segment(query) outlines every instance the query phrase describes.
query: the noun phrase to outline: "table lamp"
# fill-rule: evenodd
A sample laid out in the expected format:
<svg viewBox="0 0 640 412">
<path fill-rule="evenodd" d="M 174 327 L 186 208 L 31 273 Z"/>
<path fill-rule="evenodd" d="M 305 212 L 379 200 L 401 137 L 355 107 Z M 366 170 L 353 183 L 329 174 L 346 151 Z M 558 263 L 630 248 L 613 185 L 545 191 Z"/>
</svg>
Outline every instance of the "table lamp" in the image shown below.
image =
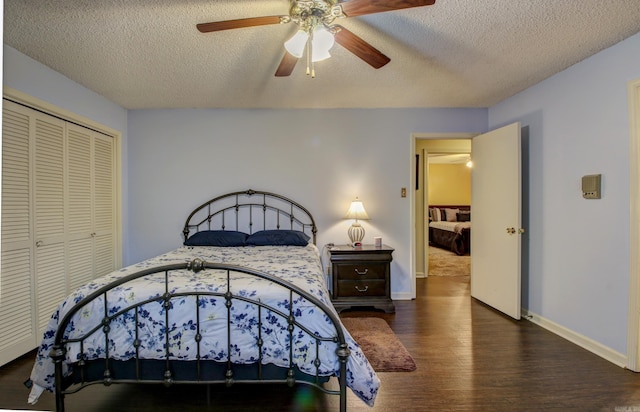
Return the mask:
<svg viewBox="0 0 640 412">
<path fill-rule="evenodd" d="M 365 231 L 358 221 L 361 220 L 366 220 L 370 219 L 363 205 L 362 201 L 357 198 L 352 201 L 348 211 L 344 219 L 355 219 L 355 220 L 348 230 L 348 235 L 351 241 L 352 246 L 357 246 L 361 245 L 362 240 L 364 237 Z"/>
</svg>

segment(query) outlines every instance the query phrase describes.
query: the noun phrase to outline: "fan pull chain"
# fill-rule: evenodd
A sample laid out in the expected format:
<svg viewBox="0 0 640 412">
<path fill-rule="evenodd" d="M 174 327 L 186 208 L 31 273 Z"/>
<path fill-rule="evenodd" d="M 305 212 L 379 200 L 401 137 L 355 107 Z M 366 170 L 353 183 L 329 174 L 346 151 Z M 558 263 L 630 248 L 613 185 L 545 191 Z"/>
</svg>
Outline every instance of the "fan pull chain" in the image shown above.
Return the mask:
<svg viewBox="0 0 640 412">
<path fill-rule="evenodd" d="M 310 30 L 309 35 L 307 39 L 307 68 L 306 73 L 307 75 L 311 75 L 312 78 L 315 78 L 315 72 L 314 63 L 312 58 L 313 54 L 312 46 L 313 38 L 313 34 L 314 30 Z"/>
</svg>

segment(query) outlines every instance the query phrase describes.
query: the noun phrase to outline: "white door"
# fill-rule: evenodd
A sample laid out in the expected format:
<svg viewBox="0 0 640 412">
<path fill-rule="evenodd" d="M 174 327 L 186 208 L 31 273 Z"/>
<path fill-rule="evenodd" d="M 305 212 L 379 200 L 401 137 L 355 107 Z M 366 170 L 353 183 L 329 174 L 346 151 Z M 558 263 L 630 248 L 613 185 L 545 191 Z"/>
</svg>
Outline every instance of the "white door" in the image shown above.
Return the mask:
<svg viewBox="0 0 640 412">
<path fill-rule="evenodd" d="M 471 247 L 472 251 L 471 268 L 471 296 L 516 319 L 521 318 L 521 217 L 521 150 L 520 123 L 515 123 L 476 137 L 472 139 L 472 154 L 473 158 L 471 203 L 472 213 Z"/>
</svg>

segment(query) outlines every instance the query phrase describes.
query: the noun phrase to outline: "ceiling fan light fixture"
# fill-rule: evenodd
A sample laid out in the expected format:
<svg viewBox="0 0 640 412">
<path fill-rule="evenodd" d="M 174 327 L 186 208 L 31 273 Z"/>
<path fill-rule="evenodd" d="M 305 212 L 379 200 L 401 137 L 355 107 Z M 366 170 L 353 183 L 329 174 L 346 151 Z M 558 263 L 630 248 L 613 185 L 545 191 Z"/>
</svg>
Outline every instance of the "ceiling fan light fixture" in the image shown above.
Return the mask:
<svg viewBox="0 0 640 412">
<path fill-rule="evenodd" d="M 197 24 L 196 28 L 202 33 L 206 33 L 248 27 L 293 23 L 298 26 L 298 32 L 290 39 L 285 42 L 285 53 L 275 73 L 275 77 L 285 77 L 291 74 L 297 62 L 306 53 L 307 73 L 314 77 L 313 63 L 331 57 L 329 51 L 335 41 L 356 56 L 374 68 L 378 69 L 389 63 L 390 59 L 363 39 L 341 26 L 333 23 L 338 18 L 352 17 L 431 5 L 437 0 L 290 0 L 289 15 L 280 15 L 243 18 Z M 320 29 L 325 30 L 329 33 L 318 33 L 317 37 L 325 39 L 329 45 L 314 44 L 314 31 Z"/>
<path fill-rule="evenodd" d="M 304 30 L 299 30 L 292 38 L 285 42 L 284 46 L 288 53 L 297 58 L 301 58 L 303 56 L 309 35 Z"/>
</svg>

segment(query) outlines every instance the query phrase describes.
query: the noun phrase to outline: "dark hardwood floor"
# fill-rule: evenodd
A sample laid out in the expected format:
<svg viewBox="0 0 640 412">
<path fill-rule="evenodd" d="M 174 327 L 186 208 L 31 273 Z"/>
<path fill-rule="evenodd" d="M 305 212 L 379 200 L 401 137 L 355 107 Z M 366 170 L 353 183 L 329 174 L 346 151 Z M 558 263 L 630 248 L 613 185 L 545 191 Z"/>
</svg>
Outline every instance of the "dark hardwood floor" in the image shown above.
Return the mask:
<svg viewBox="0 0 640 412">
<path fill-rule="evenodd" d="M 414 372 L 379 373 L 382 384 L 375 406 L 370 409 L 349 392 L 348 411 L 533 411 L 546 410 L 569 411 L 640 411 L 640 375 L 616 366 L 525 320 L 515 321 L 470 298 L 468 277 L 431 277 L 418 280 L 418 299 L 414 301 L 396 301 L 396 314 L 389 314 L 373 311 L 344 311 L 342 316 L 375 316 L 385 318 L 415 359 L 418 368 Z M 335 410 L 336 400 L 302 387 L 292 389 L 261 385 L 211 388 L 207 404 L 207 388 L 201 387 L 175 386 L 166 390 L 163 386 L 137 385 L 94 385 L 66 398 L 67 411 L 288 411 L 318 411 Z M 53 395 L 45 392 L 36 406 L 26 404 L 28 390 L 21 384 L 30 374 L 33 358 L 32 353 L 0 368 L 0 409 L 25 409 L 54 410 Z"/>
</svg>

